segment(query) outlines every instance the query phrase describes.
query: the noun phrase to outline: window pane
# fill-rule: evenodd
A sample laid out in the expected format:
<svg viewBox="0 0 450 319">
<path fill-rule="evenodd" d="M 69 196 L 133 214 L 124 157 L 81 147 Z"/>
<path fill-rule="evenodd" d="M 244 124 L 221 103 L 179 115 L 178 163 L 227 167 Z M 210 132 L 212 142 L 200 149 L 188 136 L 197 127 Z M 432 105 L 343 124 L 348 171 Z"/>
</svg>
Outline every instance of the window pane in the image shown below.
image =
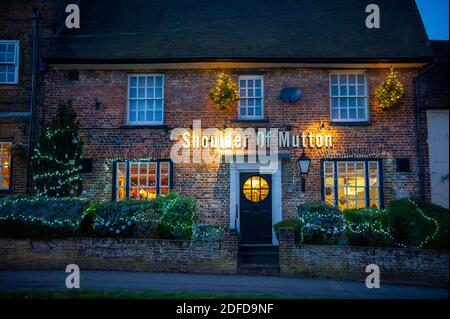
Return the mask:
<svg viewBox="0 0 450 319">
<path fill-rule="evenodd" d="M 130 170 L 131 174 L 138 174 L 138 164 L 136 163 L 131 163 L 130 166 Z"/>
<path fill-rule="evenodd" d="M 342 107 L 346 108 L 348 105 L 348 99 L 346 98 L 341 98 L 340 97 L 339 102 L 340 107 Z"/>
<path fill-rule="evenodd" d="M 339 119 L 339 110 L 337 109 L 333 109 L 331 115 L 332 113 L 331 117 L 334 119 Z"/>
<path fill-rule="evenodd" d="M 352 119 L 356 119 L 356 114 L 357 116 L 356 112 L 356 108 L 350 108 L 349 111 L 349 118 Z"/>
<path fill-rule="evenodd" d="M 149 76 L 148 78 L 147 76 L 147 87 L 152 87 L 152 89 L 155 85 L 155 80 L 153 76 Z"/>
<path fill-rule="evenodd" d="M 162 88 L 156 88 L 155 91 L 155 97 L 158 98 L 162 98 Z"/>
<path fill-rule="evenodd" d="M 358 118 L 360 119 L 364 119 L 366 118 L 366 114 L 365 109 L 358 109 Z"/>
<path fill-rule="evenodd" d="M 338 76 L 336 75 L 331 75 L 331 84 L 337 84 L 338 82 Z"/>
<path fill-rule="evenodd" d="M 239 85 L 241 88 L 245 88 L 246 86 L 246 81 L 245 80 L 241 80 L 239 81 Z"/>
<path fill-rule="evenodd" d="M 338 96 L 339 94 L 338 90 L 338 86 L 332 86 L 331 89 L 331 95 L 334 96 Z"/>
<path fill-rule="evenodd" d="M 349 74 L 348 77 L 348 83 L 351 84 L 355 84 L 356 82 L 356 76 L 353 74 Z"/>
<path fill-rule="evenodd" d="M 356 87 L 354 86 L 349 86 L 348 91 L 348 95 L 349 95 L 353 96 L 356 95 Z"/>
<path fill-rule="evenodd" d="M 163 77 L 161 76 L 156 76 L 155 79 L 155 86 L 160 87 L 162 87 L 163 81 Z"/>
<path fill-rule="evenodd" d="M 358 84 L 364 84 L 365 82 L 365 76 L 361 74 L 357 76 L 358 82 Z"/>
<path fill-rule="evenodd" d="M 361 96 L 365 96 L 365 87 L 360 85 L 359 87 L 358 85 L 358 95 Z"/>
<path fill-rule="evenodd" d="M 375 208 L 380 208 L 379 201 L 380 200 L 370 200 L 370 207 Z"/>
<path fill-rule="evenodd" d="M 162 111 L 156 111 L 155 113 L 155 117 L 154 121 L 157 122 L 162 122 Z"/>
<path fill-rule="evenodd" d="M 135 77 L 130 77 L 130 87 L 136 87 L 137 85 L 137 78 Z"/>
</svg>

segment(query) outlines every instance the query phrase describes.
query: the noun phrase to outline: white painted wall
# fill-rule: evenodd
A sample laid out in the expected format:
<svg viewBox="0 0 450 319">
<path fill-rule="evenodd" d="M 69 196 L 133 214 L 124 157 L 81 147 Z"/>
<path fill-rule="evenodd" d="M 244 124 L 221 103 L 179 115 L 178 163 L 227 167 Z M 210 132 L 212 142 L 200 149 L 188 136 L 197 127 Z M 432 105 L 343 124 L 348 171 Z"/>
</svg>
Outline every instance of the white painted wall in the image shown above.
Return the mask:
<svg viewBox="0 0 450 319">
<path fill-rule="evenodd" d="M 428 131 L 428 139 L 430 166 L 431 198 L 432 202 L 438 205 L 448 208 L 449 206 L 449 111 L 431 110 L 427 111 Z"/>
</svg>

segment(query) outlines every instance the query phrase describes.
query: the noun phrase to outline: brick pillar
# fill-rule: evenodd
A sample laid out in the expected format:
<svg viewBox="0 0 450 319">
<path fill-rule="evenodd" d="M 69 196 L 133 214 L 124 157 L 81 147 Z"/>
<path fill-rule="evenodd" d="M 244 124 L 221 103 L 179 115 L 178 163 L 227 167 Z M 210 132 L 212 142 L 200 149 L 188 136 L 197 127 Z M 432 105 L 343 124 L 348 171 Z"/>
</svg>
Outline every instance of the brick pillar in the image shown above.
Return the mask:
<svg viewBox="0 0 450 319">
<path fill-rule="evenodd" d="M 228 256 L 228 260 L 230 260 L 232 264 L 232 268 L 234 269 L 234 273 L 237 273 L 237 266 L 238 250 L 239 246 L 238 241 L 238 235 L 237 230 L 233 229 L 228 229 L 226 233 L 225 238 L 223 243 L 225 247 L 223 247 L 226 252 Z"/>
<path fill-rule="evenodd" d="M 295 246 L 295 234 L 293 228 L 281 228 L 279 234 L 279 259 L 280 275 L 289 275 L 293 273 L 293 272 L 290 266 L 290 261 L 292 257 L 292 252 Z"/>
</svg>

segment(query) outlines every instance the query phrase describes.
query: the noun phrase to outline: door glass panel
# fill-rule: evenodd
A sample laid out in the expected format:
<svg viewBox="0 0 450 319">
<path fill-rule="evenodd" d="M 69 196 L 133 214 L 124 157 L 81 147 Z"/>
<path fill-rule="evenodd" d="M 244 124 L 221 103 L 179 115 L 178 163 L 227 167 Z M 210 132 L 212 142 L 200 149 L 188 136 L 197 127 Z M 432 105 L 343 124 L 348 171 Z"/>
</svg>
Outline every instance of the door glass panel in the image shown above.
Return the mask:
<svg viewBox="0 0 450 319">
<path fill-rule="evenodd" d="M 246 198 L 247 199 L 254 202 L 258 202 L 265 199 L 268 196 L 270 188 L 268 183 L 266 179 L 260 176 L 251 176 L 244 181 L 243 186 L 243 193 Z"/>
</svg>

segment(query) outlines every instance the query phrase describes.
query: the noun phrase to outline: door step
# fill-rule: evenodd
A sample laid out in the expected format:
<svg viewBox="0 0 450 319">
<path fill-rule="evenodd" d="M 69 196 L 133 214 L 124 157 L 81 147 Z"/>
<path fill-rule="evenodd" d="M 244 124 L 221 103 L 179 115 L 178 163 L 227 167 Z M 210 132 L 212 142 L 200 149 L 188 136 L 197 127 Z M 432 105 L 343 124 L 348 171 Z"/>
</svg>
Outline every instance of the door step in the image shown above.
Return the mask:
<svg viewBox="0 0 450 319">
<path fill-rule="evenodd" d="M 238 274 L 261 275 L 279 275 L 279 259 L 278 246 L 268 245 L 246 245 L 239 247 L 238 260 Z"/>
</svg>

